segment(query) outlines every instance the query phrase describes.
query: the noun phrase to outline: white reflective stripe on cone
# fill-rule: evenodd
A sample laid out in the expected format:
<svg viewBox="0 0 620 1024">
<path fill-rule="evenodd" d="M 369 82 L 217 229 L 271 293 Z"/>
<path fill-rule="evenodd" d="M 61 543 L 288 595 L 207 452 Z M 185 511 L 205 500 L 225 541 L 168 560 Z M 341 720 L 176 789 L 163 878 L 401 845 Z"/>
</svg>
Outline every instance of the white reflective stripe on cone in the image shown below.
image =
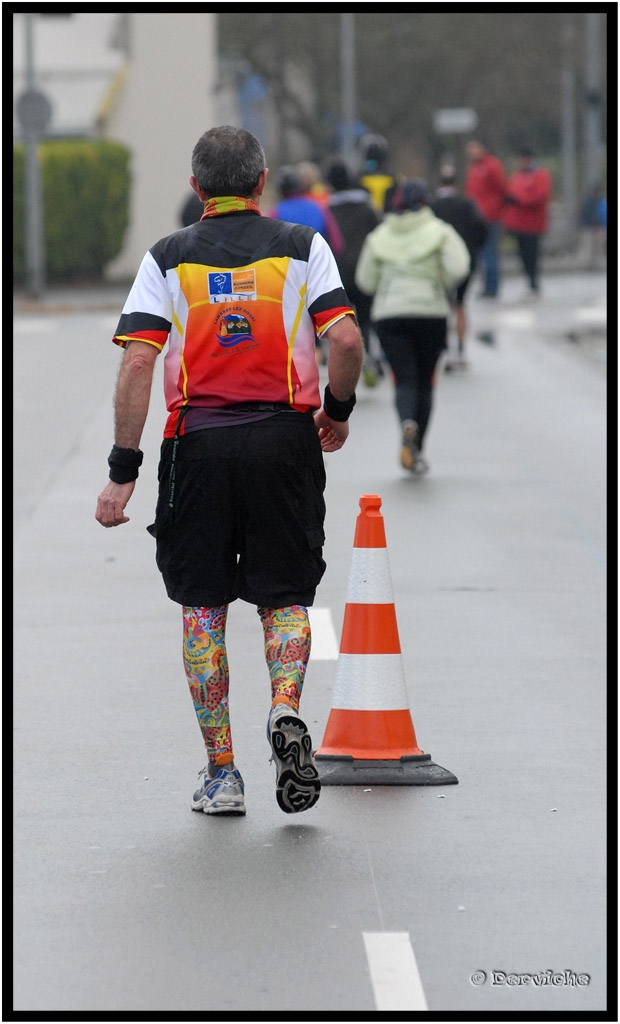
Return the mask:
<svg viewBox="0 0 620 1024">
<path fill-rule="evenodd" d="M 401 710 L 409 708 L 402 658 L 401 654 L 339 654 L 332 703 L 332 707 L 349 710 L 366 710 L 370 711 Z"/>
<path fill-rule="evenodd" d="M 394 602 L 393 590 L 387 548 L 354 548 L 353 552 L 347 597 L 347 603 L 371 603 L 378 604 Z"/>
</svg>

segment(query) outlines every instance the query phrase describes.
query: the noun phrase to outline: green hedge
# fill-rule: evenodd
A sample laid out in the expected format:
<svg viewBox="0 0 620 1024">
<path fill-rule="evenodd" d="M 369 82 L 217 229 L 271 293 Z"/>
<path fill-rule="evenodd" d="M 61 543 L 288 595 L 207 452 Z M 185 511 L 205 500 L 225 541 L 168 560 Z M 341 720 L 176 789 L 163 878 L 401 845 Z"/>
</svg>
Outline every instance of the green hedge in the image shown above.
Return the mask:
<svg viewBox="0 0 620 1024">
<path fill-rule="evenodd" d="M 129 168 L 130 151 L 120 144 L 107 141 L 44 141 L 38 146 L 43 208 L 45 264 L 46 279 L 50 281 L 91 280 L 101 278 L 105 265 L 120 254 L 129 220 L 129 202 L 131 179 Z M 15 144 L 13 159 L 13 234 L 14 284 L 24 283 L 26 273 L 24 204 L 24 172 L 25 152 L 23 144 Z"/>
</svg>

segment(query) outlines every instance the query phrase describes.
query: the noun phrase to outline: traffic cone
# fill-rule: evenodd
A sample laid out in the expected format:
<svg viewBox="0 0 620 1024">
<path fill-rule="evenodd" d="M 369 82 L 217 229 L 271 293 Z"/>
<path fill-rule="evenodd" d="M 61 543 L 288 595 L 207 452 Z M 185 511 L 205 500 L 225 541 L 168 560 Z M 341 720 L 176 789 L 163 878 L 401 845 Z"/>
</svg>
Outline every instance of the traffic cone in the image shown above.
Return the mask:
<svg viewBox="0 0 620 1024">
<path fill-rule="evenodd" d="M 396 617 L 380 496 L 365 495 L 360 498 L 360 512 L 357 517 L 352 564 L 331 710 L 322 743 L 314 755 L 323 785 L 444 785 L 458 782 L 456 776 L 432 761 L 430 755 L 419 748 L 409 708 Z"/>
</svg>

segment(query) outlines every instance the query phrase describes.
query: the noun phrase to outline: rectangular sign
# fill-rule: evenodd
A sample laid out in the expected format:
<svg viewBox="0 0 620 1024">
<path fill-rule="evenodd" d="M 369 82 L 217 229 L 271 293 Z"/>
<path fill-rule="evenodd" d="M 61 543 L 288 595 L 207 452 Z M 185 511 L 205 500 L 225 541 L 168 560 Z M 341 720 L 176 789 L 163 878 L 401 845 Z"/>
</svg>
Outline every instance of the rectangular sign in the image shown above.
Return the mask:
<svg viewBox="0 0 620 1024">
<path fill-rule="evenodd" d="M 476 128 L 478 121 L 477 113 L 472 108 L 445 108 L 436 111 L 433 117 L 434 128 L 437 133 L 442 134 L 455 134 L 472 131 Z"/>
</svg>

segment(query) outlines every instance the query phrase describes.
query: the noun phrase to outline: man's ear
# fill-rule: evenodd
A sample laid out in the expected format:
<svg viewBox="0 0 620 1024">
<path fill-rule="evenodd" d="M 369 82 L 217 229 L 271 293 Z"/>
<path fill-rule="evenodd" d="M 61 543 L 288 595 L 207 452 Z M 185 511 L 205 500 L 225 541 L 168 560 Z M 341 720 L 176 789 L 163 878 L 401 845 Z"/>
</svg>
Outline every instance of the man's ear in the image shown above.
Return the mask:
<svg viewBox="0 0 620 1024">
<path fill-rule="evenodd" d="M 199 186 L 196 178 L 192 175 L 189 179 L 189 183 L 194 192 L 195 192 L 202 202 L 206 202 L 207 197 L 205 192 Z"/>
<path fill-rule="evenodd" d="M 267 178 L 269 172 L 268 168 L 264 168 L 259 177 L 257 185 L 254 191 L 255 196 L 260 197 L 264 190 Z"/>
</svg>

